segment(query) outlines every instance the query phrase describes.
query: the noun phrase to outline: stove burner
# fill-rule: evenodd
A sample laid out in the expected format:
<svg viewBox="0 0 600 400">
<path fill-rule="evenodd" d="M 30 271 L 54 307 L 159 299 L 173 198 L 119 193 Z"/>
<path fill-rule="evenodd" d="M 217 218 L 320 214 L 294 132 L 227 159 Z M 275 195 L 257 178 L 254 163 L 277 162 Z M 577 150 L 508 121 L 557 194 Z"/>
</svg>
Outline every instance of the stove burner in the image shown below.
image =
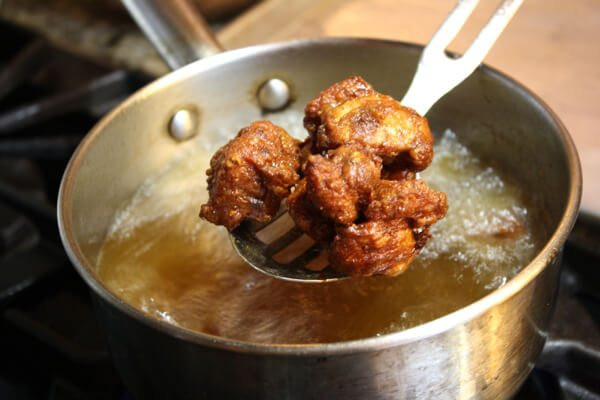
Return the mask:
<svg viewBox="0 0 600 400">
<path fill-rule="evenodd" d="M 71 267 L 60 243 L 57 229 L 55 204 L 60 179 L 72 152 L 97 119 L 146 81 L 143 77 L 123 70 L 112 71 L 55 48 L 41 38 L 5 23 L 0 23 L 0 35 L 11 38 L 0 50 L 0 355 L 0 399 L 90 399 L 114 399 L 125 398 L 124 390 L 111 365 L 104 338 L 97 326 L 86 287 Z"/>
<path fill-rule="evenodd" d="M 111 70 L 55 48 L 44 39 L 0 21 L 0 36 L 12 38 L 3 44 L 0 54 L 0 355 L 0 399 L 130 399 L 112 367 L 104 338 L 96 323 L 86 286 L 71 267 L 59 240 L 56 223 L 55 206 L 59 182 L 70 155 L 83 136 L 101 116 L 148 79 L 125 70 Z M 564 265 L 556 311 L 545 348 L 534 370 L 514 399 L 572 400 L 577 399 L 600 400 L 600 273 L 597 266 L 600 255 L 600 222 L 581 217 L 564 252 Z"/>
<path fill-rule="evenodd" d="M 540 399 L 571 399 L 600 400 L 600 274 L 597 268 L 600 248 L 598 244 L 600 236 L 592 237 L 588 234 L 591 230 L 598 229 L 598 222 L 590 220 L 588 216 L 582 216 L 578 221 L 571 238 L 580 239 L 583 234 L 587 240 L 570 240 L 565 250 L 563 270 L 556 308 L 550 329 L 550 335 L 530 380 L 538 382 L 535 386 L 544 389 L 547 393 Z M 586 247 L 592 240 L 596 240 L 596 246 L 592 247 L 593 251 Z M 527 399 L 533 397 L 521 397 Z"/>
</svg>

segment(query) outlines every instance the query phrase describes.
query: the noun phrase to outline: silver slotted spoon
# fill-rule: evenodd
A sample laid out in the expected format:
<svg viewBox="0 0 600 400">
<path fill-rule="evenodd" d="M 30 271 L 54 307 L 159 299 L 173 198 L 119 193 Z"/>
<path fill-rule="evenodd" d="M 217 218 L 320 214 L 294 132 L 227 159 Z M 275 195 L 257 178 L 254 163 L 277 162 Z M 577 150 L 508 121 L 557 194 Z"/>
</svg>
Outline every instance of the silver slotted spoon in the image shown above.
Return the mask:
<svg viewBox="0 0 600 400">
<path fill-rule="evenodd" d="M 459 32 L 480 0 L 459 0 L 456 5 L 422 52 L 414 78 L 401 103 L 423 115 L 443 96 L 464 80 L 477 68 L 508 23 L 524 0 L 504 0 L 461 58 L 451 58 L 445 53 L 445 49 Z M 311 240 L 294 226 L 288 214 L 283 209 L 271 222 L 261 225 L 247 221 L 231 233 L 232 243 L 239 255 L 256 270 L 276 278 L 290 281 L 309 282 L 324 282 L 340 280 L 349 277 L 327 267 L 325 250 L 322 245 Z"/>
</svg>

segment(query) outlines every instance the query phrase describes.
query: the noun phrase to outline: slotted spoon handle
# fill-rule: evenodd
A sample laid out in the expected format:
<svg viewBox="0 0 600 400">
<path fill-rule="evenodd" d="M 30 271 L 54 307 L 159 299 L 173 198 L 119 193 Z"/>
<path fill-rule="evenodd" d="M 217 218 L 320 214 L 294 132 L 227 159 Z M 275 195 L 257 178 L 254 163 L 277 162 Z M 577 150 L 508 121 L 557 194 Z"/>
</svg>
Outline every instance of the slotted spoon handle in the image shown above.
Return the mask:
<svg viewBox="0 0 600 400">
<path fill-rule="evenodd" d="M 401 103 L 406 106 L 415 109 L 420 115 L 425 115 L 428 111 L 437 101 L 469 76 L 481 63 L 495 42 L 523 2 L 523 0 L 505 0 L 497 9 L 464 54 L 458 58 L 451 58 L 445 53 L 445 49 L 456 36 L 472 13 L 479 0 L 460 0 L 437 31 L 422 52 L 415 75 L 411 84 Z"/>
<path fill-rule="evenodd" d="M 194 5 L 190 0 L 122 0 L 122 2 L 138 25 L 172 70 L 179 68 L 197 60 L 223 51 L 223 47 L 218 42 L 209 26 Z"/>
</svg>

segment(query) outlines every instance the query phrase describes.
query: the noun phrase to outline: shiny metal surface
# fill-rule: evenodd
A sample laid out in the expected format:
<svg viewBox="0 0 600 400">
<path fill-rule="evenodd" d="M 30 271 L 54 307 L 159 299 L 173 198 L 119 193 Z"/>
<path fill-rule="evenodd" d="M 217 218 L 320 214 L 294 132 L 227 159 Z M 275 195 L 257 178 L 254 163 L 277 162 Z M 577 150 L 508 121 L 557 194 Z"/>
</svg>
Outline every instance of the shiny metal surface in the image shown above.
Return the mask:
<svg viewBox="0 0 600 400">
<path fill-rule="evenodd" d="M 230 234 L 230 239 L 238 255 L 253 268 L 262 273 L 278 279 L 296 282 L 313 283 L 323 283 L 345 279 L 349 277 L 330 268 L 325 268 L 321 270 L 313 270 L 306 268 L 311 261 L 317 258 L 322 251 L 322 246 L 309 239 L 313 244 L 307 249 L 298 254 L 293 254 L 294 258 L 285 262 L 279 262 L 273 257 L 304 235 L 296 226 L 267 244 L 257 237 L 255 229 L 248 223 L 244 223 Z M 287 215 L 276 217 L 273 222 L 280 218 L 291 218 Z"/>
<path fill-rule="evenodd" d="M 298 111 L 326 85 L 357 73 L 383 92 L 401 98 L 413 75 L 422 48 L 397 42 L 354 39 L 323 39 L 253 47 L 220 54 L 195 63 L 170 74 L 141 90 L 102 120 L 80 145 L 66 169 L 59 196 L 59 225 L 67 253 L 94 295 L 100 320 L 107 331 L 115 363 L 128 388 L 140 398 L 349 399 L 433 398 L 438 399 L 484 399 L 509 398 L 526 377 L 543 345 L 557 286 L 561 249 L 575 220 L 581 193 L 581 176 L 578 158 L 571 139 L 558 119 L 540 99 L 512 80 L 490 68 L 482 67 L 432 108 L 428 117 L 434 133 L 449 128 L 457 133 L 459 140 L 526 189 L 541 250 L 532 261 L 504 286 L 468 306 L 425 324 L 395 333 L 348 342 L 300 345 L 276 345 L 230 340 L 187 330 L 147 315 L 122 301 L 97 278 L 94 261 L 116 210 L 129 199 L 142 182 L 162 169 L 168 161 L 197 145 L 213 150 L 223 143 L 216 130 L 235 117 L 230 126 L 240 127 L 264 115 L 249 93 L 256 93 L 257 83 L 269 76 L 283 76 L 294 86 L 296 99 L 289 111 Z M 192 104 L 203 111 L 201 129 L 196 139 L 183 142 L 172 141 L 166 129 L 171 113 L 169 105 Z"/>
<path fill-rule="evenodd" d="M 282 109 L 289 103 L 291 94 L 288 84 L 280 78 L 271 78 L 261 85 L 256 96 L 261 107 L 268 111 L 273 111 Z"/>
<path fill-rule="evenodd" d="M 481 63 L 495 42 L 521 5 L 524 0 L 504 0 L 483 28 L 463 55 L 458 58 L 452 58 L 444 52 L 446 48 L 460 31 L 479 2 L 479 0 L 460 0 L 434 35 L 424 50 L 419 60 L 418 67 L 412 82 L 401 103 L 414 109 L 422 115 L 426 114 L 433 104 L 468 77 Z"/>
<path fill-rule="evenodd" d="M 473 11 L 479 0 L 460 0 L 437 31 L 422 52 L 415 75 L 409 88 L 401 102 L 405 106 L 412 108 L 422 115 L 426 114 L 434 103 L 468 77 L 482 61 L 521 4 L 523 0 L 505 0 L 481 31 L 465 54 L 458 59 L 450 58 L 444 50 L 458 33 Z M 280 279 L 299 282 L 327 282 L 343 279 L 344 275 L 328 268 L 317 272 L 307 269 L 307 265 L 320 254 L 321 248 L 317 243 L 283 265 L 272 258 L 275 254 L 291 244 L 302 235 L 295 227 L 269 244 L 265 244 L 248 229 L 247 224 L 241 226 L 231 233 L 233 244 L 238 254 L 255 269 L 268 275 Z M 278 79 L 270 79 L 259 88 L 258 96 L 259 104 L 264 108 L 272 110 L 280 108 L 288 102 L 289 90 L 286 83 Z"/>
<path fill-rule="evenodd" d="M 197 11 L 193 3 L 189 0 L 121 0 L 142 30 L 155 47 L 171 69 L 176 69 L 199 59 L 221 52 L 223 49 L 217 41 L 205 20 Z"/>
<path fill-rule="evenodd" d="M 182 141 L 190 139 L 196 135 L 198 130 L 199 118 L 198 111 L 191 108 L 183 108 L 174 113 L 170 120 L 168 129 L 171 136 L 178 141 Z"/>
</svg>

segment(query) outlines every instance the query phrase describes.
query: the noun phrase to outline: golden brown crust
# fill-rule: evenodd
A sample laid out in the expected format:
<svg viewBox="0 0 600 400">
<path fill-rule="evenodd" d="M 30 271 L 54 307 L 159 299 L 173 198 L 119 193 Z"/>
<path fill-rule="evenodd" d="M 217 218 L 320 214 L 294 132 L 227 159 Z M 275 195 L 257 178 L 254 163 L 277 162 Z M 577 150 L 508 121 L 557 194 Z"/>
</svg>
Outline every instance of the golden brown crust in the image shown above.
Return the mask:
<svg viewBox="0 0 600 400">
<path fill-rule="evenodd" d="M 408 152 L 407 164 L 410 168 L 417 171 L 422 170 L 431 163 L 433 156 L 433 137 L 426 120 L 413 110 L 403 106 L 391 97 L 379 95 L 359 98 L 347 101 L 324 114 L 322 123 L 317 130 L 316 139 L 316 148 L 321 149 L 328 149 L 351 144 L 370 151 L 374 154 L 383 157 L 398 157 Z"/>
<path fill-rule="evenodd" d="M 407 167 L 416 171 L 424 170 L 430 163 L 433 156 L 433 137 L 426 119 L 411 109 L 403 106 L 391 97 L 378 93 L 360 77 L 354 76 L 334 84 L 325 90 L 316 98 L 309 102 L 305 110 L 304 124 L 312 139 L 312 153 L 333 149 L 345 145 L 353 145 L 393 162 L 394 158 L 401 157 L 405 158 Z"/>
<path fill-rule="evenodd" d="M 289 194 L 289 188 L 299 180 L 298 170 L 300 166 L 298 142 L 283 129 L 267 121 L 257 121 L 242 129 L 235 138 L 218 150 L 212 158 L 207 174 L 209 201 L 201 207 L 200 216 L 215 224 L 224 225 L 229 231 L 235 228 L 246 218 L 264 222 L 269 221 L 278 210 L 281 200 Z"/>
<path fill-rule="evenodd" d="M 371 193 L 370 197 L 370 201 L 365 211 L 365 217 L 369 220 L 396 219 L 406 218 L 410 220 L 413 228 L 429 226 L 445 216 L 448 208 L 446 194 L 429 188 L 423 180 L 417 179 L 413 180 L 405 180 L 399 181 L 381 180 Z"/>
<path fill-rule="evenodd" d="M 330 249 L 329 260 L 331 267 L 336 270 L 352 276 L 367 276 L 378 275 L 395 276 L 405 271 L 417 252 L 415 237 L 413 231 L 405 220 L 381 220 L 377 221 L 370 221 L 345 227 L 338 227 L 336 235 Z"/>
<path fill-rule="evenodd" d="M 321 215 L 331 219 L 336 223 L 344 225 L 352 224 L 358 217 L 360 212 L 369 200 L 369 196 L 372 189 L 379 181 L 381 168 L 381 161 L 378 157 L 374 157 L 354 148 L 343 146 L 337 149 L 329 151 L 325 157 L 320 155 L 312 155 L 308 158 L 304 172 L 306 177 L 308 196 Z"/>
<path fill-rule="evenodd" d="M 354 76 L 337 83 L 323 91 L 306 106 L 304 124 L 310 135 L 301 145 L 281 129 L 267 121 L 259 121 L 240 131 L 239 135 L 214 155 L 208 175 L 209 203 L 202 206 L 201 215 L 213 223 L 225 225 L 231 231 L 246 217 L 266 222 L 278 211 L 281 199 L 287 196 L 288 211 L 298 228 L 319 242 L 330 243 L 329 262 L 334 269 L 355 276 L 387 275 L 394 276 L 403 272 L 430 237 L 428 227 L 446 214 L 447 203 L 445 194 L 431 189 L 421 180 L 416 179 L 416 173 L 429 165 L 433 156 L 433 138 L 426 119 L 390 97 L 378 93 L 360 77 Z"/>
<path fill-rule="evenodd" d="M 422 180 L 416 180 L 416 172 L 424 169 L 431 163 L 433 156 L 433 137 L 426 119 L 389 96 L 378 93 L 360 77 L 353 76 L 332 85 L 306 106 L 304 124 L 310 135 L 303 147 L 302 170 L 306 178 L 306 209 L 313 207 L 318 211 L 319 221 L 335 221 L 337 233 L 331 246 L 330 263 L 334 268 L 352 275 L 396 275 L 404 271 L 410 262 L 430 237 L 428 227 L 446 214 L 447 206 L 445 194 L 432 190 Z M 304 231 L 314 230 L 314 223 L 306 224 L 311 218 L 303 216 Z"/>
<path fill-rule="evenodd" d="M 334 232 L 334 225 L 332 221 L 322 216 L 310 200 L 307 195 L 306 179 L 300 180 L 287 200 L 288 211 L 298 228 L 315 240 L 322 242 L 328 242 L 333 238 Z"/>
<path fill-rule="evenodd" d="M 350 99 L 372 95 L 376 93 L 372 86 L 365 81 L 359 76 L 351 76 L 332 85 L 321 92 L 316 98 L 309 102 L 305 108 L 304 126 L 312 137 L 314 137 L 318 128 L 322 123 L 322 115 L 329 110 Z"/>
</svg>

